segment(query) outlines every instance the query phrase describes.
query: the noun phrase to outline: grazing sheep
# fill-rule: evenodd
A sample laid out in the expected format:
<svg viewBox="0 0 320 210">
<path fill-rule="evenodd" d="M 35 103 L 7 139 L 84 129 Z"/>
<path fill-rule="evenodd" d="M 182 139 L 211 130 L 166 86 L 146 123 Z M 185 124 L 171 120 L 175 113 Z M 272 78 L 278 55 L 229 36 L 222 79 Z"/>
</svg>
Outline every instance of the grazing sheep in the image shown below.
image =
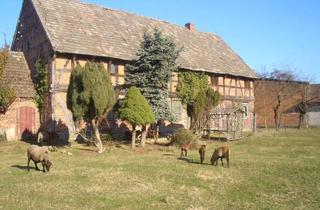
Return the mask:
<svg viewBox="0 0 320 210">
<path fill-rule="evenodd" d="M 227 160 L 227 165 L 229 168 L 229 162 L 230 148 L 229 150 L 228 146 L 222 146 L 224 147 L 220 147 L 215 149 L 211 158 L 211 164 L 213 165 L 217 165 L 219 158 L 221 161 L 222 167 L 223 165 L 223 158 L 226 158 Z"/>
<path fill-rule="evenodd" d="M 48 152 L 49 154 L 49 151 L 47 147 L 40 147 L 35 145 L 31 145 L 27 150 L 28 166 L 28 172 L 30 169 L 29 164 L 31 159 L 33 161 L 36 167 L 36 170 L 40 170 L 37 165 L 37 163 L 41 162 L 43 168 L 43 172 L 49 172 L 52 163 L 49 159 Z"/>
<path fill-rule="evenodd" d="M 181 146 L 181 156 L 183 156 L 187 157 L 188 150 L 190 149 L 191 145 L 189 144 L 184 144 L 182 145 Z"/>
<path fill-rule="evenodd" d="M 199 150 L 200 159 L 200 163 L 203 164 L 205 157 L 206 145 L 201 145 L 200 149 Z"/>
</svg>

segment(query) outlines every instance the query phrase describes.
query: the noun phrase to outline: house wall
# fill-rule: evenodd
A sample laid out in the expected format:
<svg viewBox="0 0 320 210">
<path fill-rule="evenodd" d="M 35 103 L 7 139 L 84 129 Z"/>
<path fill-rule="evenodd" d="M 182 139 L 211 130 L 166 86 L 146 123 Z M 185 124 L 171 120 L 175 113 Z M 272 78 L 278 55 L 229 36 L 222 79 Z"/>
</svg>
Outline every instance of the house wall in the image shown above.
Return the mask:
<svg viewBox="0 0 320 210">
<path fill-rule="evenodd" d="M 255 94 L 256 98 L 255 105 L 255 110 L 257 117 L 257 127 L 275 127 L 273 106 L 275 106 L 277 98 L 279 91 L 281 91 L 282 99 L 280 110 L 281 115 L 280 118 L 281 122 L 281 126 L 286 127 L 297 127 L 299 124 L 299 113 L 297 109 L 296 110 L 296 105 L 301 102 L 305 87 L 306 83 L 292 82 L 288 82 L 272 80 L 257 80 L 255 83 Z"/>
<path fill-rule="evenodd" d="M 213 75 L 209 77 L 209 83 L 213 88 L 215 90 L 219 92 L 221 96 L 221 101 L 219 105 L 222 108 L 241 108 L 245 111 L 244 118 L 243 126 L 244 130 L 252 130 L 254 121 L 254 103 L 255 99 L 254 90 L 254 81 L 251 79 L 239 77 L 230 76 L 226 75 Z"/>
<path fill-rule="evenodd" d="M 31 130 L 33 134 L 36 134 L 40 125 L 39 118 L 39 113 L 37 108 L 35 104 L 32 99 L 20 99 L 18 98 L 10 105 L 5 113 L 0 113 L 0 132 L 7 135 L 6 136 L 7 140 L 9 141 L 18 140 L 22 138 L 19 134 L 19 123 L 21 123 L 19 117 L 19 108 L 24 107 L 29 107 L 35 110 L 33 118 L 34 120 L 32 130 Z"/>
<path fill-rule="evenodd" d="M 53 54 L 53 50 L 48 38 L 39 18 L 31 1 L 25 0 L 23 3 L 21 13 L 17 24 L 16 31 L 13 41 L 11 49 L 14 51 L 22 51 L 24 54 L 32 74 L 34 73 L 35 69 L 34 65 L 37 60 L 42 59 L 45 63 L 50 64 Z"/>
<path fill-rule="evenodd" d="M 70 55 L 61 54 L 56 57 L 54 61 L 54 90 L 52 96 L 52 105 L 53 109 L 52 111 L 55 121 L 68 127 L 69 133 L 73 133 L 75 129 L 71 113 L 66 106 L 66 98 L 70 75 L 75 66 L 78 65 L 84 66 L 87 61 L 84 57 L 70 57 Z M 223 76 L 212 75 L 212 77 L 208 77 L 208 81 L 212 86 L 212 88 L 219 91 L 222 96 L 220 105 L 224 108 L 247 106 L 248 113 L 244 118 L 244 129 L 252 129 L 254 101 L 253 81 L 242 78 L 237 78 L 229 76 Z M 169 93 L 168 103 L 172 112 L 175 117 L 175 121 L 174 124 L 189 127 L 189 120 L 187 114 L 186 108 L 182 105 L 180 100 L 175 96 L 176 90 L 176 86 L 178 83 L 178 73 L 173 73 L 168 85 L 170 94 Z M 125 80 L 125 66 L 126 62 L 112 59 L 96 59 L 94 60 L 103 64 L 106 70 L 110 75 L 113 86 L 118 87 L 124 84 Z M 118 118 L 113 114 L 109 114 L 107 118 L 108 122 L 104 124 L 105 128 L 113 132 L 117 131 L 112 127 L 119 127 Z M 167 124 L 161 127 L 164 133 L 168 129 L 170 129 Z M 218 81 L 218 83 L 214 83 L 214 81 Z"/>
</svg>

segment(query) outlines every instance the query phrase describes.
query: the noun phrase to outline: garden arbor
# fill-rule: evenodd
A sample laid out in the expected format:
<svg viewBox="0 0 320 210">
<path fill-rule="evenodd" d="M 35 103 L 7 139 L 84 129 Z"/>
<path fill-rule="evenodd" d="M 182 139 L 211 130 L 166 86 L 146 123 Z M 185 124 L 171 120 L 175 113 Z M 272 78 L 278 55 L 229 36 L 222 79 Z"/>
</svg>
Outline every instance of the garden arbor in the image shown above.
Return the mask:
<svg viewBox="0 0 320 210">
<path fill-rule="evenodd" d="M 211 137 L 211 132 L 215 132 L 219 133 L 219 138 L 221 134 L 228 140 L 234 140 L 241 139 L 243 136 L 243 119 L 244 111 L 240 108 L 223 108 L 217 107 L 212 110 L 212 111 L 209 117 L 209 121 L 208 126 L 205 130 L 206 131 L 209 138 Z"/>
</svg>

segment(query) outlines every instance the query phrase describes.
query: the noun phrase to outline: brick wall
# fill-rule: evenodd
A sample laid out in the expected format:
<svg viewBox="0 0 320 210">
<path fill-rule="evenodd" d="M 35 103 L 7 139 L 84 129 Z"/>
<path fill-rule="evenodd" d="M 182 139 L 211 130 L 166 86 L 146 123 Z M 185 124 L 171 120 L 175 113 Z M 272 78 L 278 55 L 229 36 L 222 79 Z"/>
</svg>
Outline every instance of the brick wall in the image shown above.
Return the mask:
<svg viewBox="0 0 320 210">
<path fill-rule="evenodd" d="M 21 137 L 18 133 L 19 117 L 19 111 L 18 113 L 19 108 L 24 107 L 30 107 L 34 109 L 35 113 L 34 120 L 34 124 L 32 130 L 32 134 L 36 134 L 40 125 L 39 118 L 39 113 L 37 108 L 35 104 L 32 99 L 20 99 L 18 98 L 11 104 L 5 113 L 0 113 L 0 132 L 5 133 L 6 133 L 7 139 L 7 140 L 11 141 L 13 140 L 17 140 L 21 139 Z"/>
<path fill-rule="evenodd" d="M 299 114 L 294 107 L 301 101 L 304 90 L 306 83 L 292 82 L 287 82 L 272 80 L 257 80 L 255 83 L 255 98 L 256 96 L 255 105 L 255 110 L 257 117 L 257 126 L 260 127 L 275 127 L 274 118 L 274 114 L 273 107 L 275 106 L 278 93 L 282 91 L 283 98 L 280 109 L 281 115 L 281 127 L 297 127 L 299 123 Z"/>
</svg>

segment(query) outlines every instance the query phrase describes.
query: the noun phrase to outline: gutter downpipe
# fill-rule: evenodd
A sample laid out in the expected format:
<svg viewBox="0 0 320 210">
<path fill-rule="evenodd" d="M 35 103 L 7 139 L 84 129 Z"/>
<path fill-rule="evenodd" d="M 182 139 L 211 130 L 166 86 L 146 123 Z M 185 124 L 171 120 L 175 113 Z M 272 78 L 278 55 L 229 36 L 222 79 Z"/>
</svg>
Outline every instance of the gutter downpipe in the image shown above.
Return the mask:
<svg viewBox="0 0 320 210">
<path fill-rule="evenodd" d="M 54 106 L 55 102 L 55 64 L 56 54 L 54 53 L 51 65 L 51 111 L 52 111 L 51 115 L 52 123 L 51 121 L 52 125 L 51 125 L 54 133 L 56 130 L 55 114 L 55 110 Z"/>
</svg>

